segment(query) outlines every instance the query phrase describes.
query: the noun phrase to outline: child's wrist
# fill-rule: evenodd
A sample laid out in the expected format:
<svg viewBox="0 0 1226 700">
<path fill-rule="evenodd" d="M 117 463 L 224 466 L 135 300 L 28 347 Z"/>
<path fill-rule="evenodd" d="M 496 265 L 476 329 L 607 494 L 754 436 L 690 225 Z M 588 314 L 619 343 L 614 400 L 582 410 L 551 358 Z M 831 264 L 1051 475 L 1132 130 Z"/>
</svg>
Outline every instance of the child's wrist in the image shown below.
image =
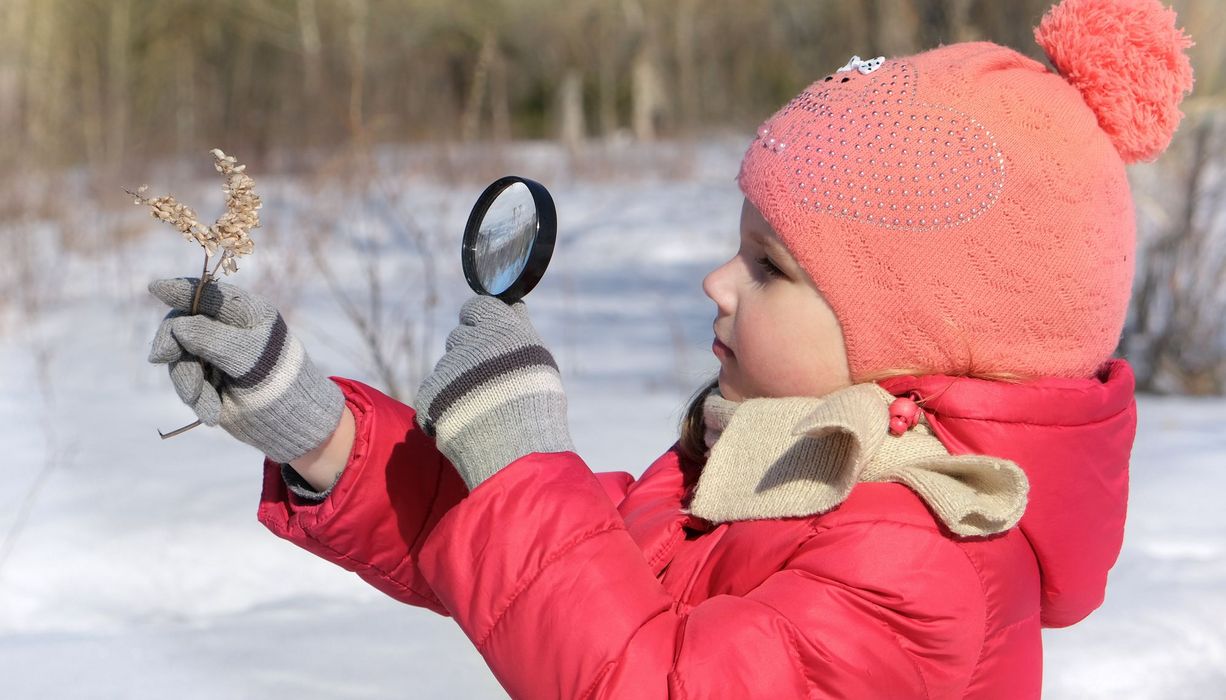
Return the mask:
<svg viewBox="0 0 1226 700">
<path fill-rule="evenodd" d="M 317 492 L 327 492 L 336 481 L 348 462 L 355 439 L 355 419 L 347 405 L 335 430 L 322 444 L 291 462 L 290 466 L 301 478 Z"/>
</svg>

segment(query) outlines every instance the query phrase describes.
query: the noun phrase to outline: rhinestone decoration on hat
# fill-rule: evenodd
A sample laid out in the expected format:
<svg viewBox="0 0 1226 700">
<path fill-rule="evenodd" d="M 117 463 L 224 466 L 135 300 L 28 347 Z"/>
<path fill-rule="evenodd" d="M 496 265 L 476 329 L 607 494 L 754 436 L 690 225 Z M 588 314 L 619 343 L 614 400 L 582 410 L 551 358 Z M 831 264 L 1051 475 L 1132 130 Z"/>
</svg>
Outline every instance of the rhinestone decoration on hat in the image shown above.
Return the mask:
<svg viewBox="0 0 1226 700">
<path fill-rule="evenodd" d="M 885 228 L 926 229 L 963 225 L 981 215 L 996 203 L 1004 183 L 1004 158 L 992 134 L 976 120 L 949 107 L 919 103 L 914 96 L 916 69 L 908 60 L 893 60 L 874 66 L 871 71 L 841 70 L 806 88 L 758 130 L 756 143 L 783 158 L 789 158 L 797 178 L 793 194 L 798 204 L 832 216 L 849 218 Z"/>
</svg>

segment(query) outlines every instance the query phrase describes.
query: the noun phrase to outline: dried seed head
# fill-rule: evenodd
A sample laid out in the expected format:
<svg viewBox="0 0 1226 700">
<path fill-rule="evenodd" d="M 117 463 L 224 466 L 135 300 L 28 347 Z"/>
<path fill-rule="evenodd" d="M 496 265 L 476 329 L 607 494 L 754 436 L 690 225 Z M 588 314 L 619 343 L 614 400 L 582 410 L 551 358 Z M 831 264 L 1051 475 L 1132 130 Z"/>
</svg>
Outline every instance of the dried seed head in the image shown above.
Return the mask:
<svg viewBox="0 0 1226 700">
<path fill-rule="evenodd" d="M 200 224 L 195 212 L 168 195 L 150 200 L 144 194 L 149 186 L 141 185 L 136 192 L 127 191 L 134 196 L 135 204 L 149 206 L 154 217 L 175 227 L 187 240 L 195 242 L 204 247 L 210 257 L 220 251 L 222 255 L 218 268 L 229 274 L 238 271 L 235 258 L 252 253 L 254 246 L 248 235 L 250 231 L 260 226 L 258 211 L 262 204 L 260 197 L 253 192 L 254 182 L 245 172 L 245 167 L 219 149 L 212 149 L 215 169 L 223 175 L 223 191 L 226 196 L 226 209 L 212 227 L 205 227 Z"/>
</svg>

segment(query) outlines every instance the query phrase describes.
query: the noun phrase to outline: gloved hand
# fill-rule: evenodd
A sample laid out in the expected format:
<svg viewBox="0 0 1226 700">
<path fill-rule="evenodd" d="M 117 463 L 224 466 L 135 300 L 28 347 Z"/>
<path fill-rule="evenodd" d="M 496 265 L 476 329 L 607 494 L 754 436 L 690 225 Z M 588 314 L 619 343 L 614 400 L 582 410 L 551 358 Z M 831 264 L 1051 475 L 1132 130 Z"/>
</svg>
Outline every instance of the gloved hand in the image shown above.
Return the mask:
<svg viewBox="0 0 1226 700">
<path fill-rule="evenodd" d="M 188 315 L 197 279 L 189 278 L 154 280 L 148 291 L 172 308 L 156 331 L 148 361 L 168 364 L 171 380 L 180 398 L 191 407 L 204 425 L 218 425 L 239 440 L 255 447 L 277 462 L 290 462 L 319 446 L 335 431 L 346 404 L 338 386 L 316 369 L 299 341 L 289 332 L 278 310 L 264 298 L 224 282 L 210 282 L 203 291 L 197 315 Z"/>
<path fill-rule="evenodd" d="M 462 305 L 459 324 L 446 339 L 446 352 L 422 383 L 416 397 L 418 425 L 435 438 L 437 447 L 454 465 L 471 490 L 505 466 L 526 454 L 574 451 L 566 420 L 567 405 L 556 363 L 532 325 L 522 301 L 510 306 L 492 296 L 475 296 Z"/>
</svg>

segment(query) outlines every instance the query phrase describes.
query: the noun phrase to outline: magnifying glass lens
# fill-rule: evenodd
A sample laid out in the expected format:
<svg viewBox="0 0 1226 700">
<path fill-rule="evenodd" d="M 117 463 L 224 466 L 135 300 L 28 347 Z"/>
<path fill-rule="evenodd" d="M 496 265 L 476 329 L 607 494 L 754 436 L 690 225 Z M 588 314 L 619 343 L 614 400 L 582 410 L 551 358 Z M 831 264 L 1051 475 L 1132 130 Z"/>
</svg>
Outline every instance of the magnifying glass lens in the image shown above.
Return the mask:
<svg viewBox="0 0 1226 700">
<path fill-rule="evenodd" d="M 522 182 L 515 182 L 502 191 L 490 206 L 481 224 L 477 238 L 475 253 L 476 273 L 483 287 L 494 295 L 502 294 L 518 279 L 526 267 L 539 224 L 538 217 L 531 192 Z"/>
</svg>

